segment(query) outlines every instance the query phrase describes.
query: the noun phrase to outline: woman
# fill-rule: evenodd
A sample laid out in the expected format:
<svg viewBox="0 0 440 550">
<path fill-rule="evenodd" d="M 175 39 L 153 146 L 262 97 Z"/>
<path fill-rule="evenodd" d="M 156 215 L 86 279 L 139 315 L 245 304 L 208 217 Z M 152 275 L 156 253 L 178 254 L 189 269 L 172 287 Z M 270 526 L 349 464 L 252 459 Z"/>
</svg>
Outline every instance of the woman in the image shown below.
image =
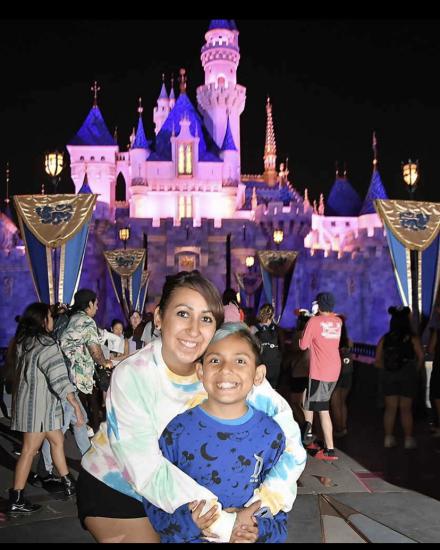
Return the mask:
<svg viewBox="0 0 440 550">
<path fill-rule="evenodd" d="M 306 325 L 310 317 L 308 310 L 299 310 L 297 322 L 295 330 L 292 335 L 291 342 L 291 353 L 292 351 L 291 364 L 290 395 L 290 402 L 294 416 L 299 425 L 303 425 L 305 420 L 304 415 L 304 402 L 306 389 L 308 384 L 310 355 L 309 350 L 301 350 L 299 347 L 299 341 L 303 334 Z"/>
<path fill-rule="evenodd" d="M 92 441 L 92 447 L 83 458 L 77 486 L 77 501 L 80 520 L 98 542 L 157 542 L 159 538 L 146 517 L 142 503 L 142 497 L 167 512 L 172 512 L 180 506 L 195 500 L 206 500 L 208 509 L 218 500 L 212 492 L 201 486 L 165 459 L 160 452 L 158 440 L 168 422 L 178 414 L 202 402 L 207 396 L 195 373 L 195 361 L 202 356 L 215 332 L 223 321 L 223 307 L 217 289 L 196 270 L 167 277 L 160 302 L 155 311 L 154 320 L 162 336 L 115 368 L 107 397 L 107 419 Z M 299 429 L 293 418 L 288 403 L 265 382 L 247 397 L 249 402 L 275 419 L 285 432 L 289 450 L 282 454 L 277 472 L 256 491 L 254 500 L 261 500 L 263 506 L 272 506 L 271 513 L 276 513 L 284 507 L 291 506 L 296 496 L 296 481 L 305 466 L 305 452 L 300 441 Z M 219 511 L 219 517 L 210 530 L 219 535 L 218 542 L 229 541 L 235 521 L 252 523 L 243 510 L 236 512 Z"/>
<path fill-rule="evenodd" d="M 424 360 L 424 354 L 419 337 L 414 334 L 411 326 L 410 311 L 408 307 L 399 308 L 391 306 L 388 311 L 391 315 L 389 332 L 382 337 L 377 345 L 375 366 L 382 370 L 382 381 L 383 393 L 385 398 L 384 427 L 385 434 L 384 443 L 385 448 L 395 447 L 397 443 L 393 433 L 397 412 L 399 408 L 401 422 L 404 433 L 404 449 L 413 449 L 417 446 L 413 433 L 413 424 L 412 403 L 417 393 L 418 381 L 418 370 L 422 367 Z"/>
<path fill-rule="evenodd" d="M 267 303 L 262 306 L 259 311 L 257 317 L 258 323 L 255 327 L 251 327 L 251 331 L 255 333 L 262 345 L 262 359 L 267 369 L 267 378 L 270 384 L 276 389 L 279 383 L 281 372 L 282 354 L 280 338 L 280 332 L 274 320 L 274 309 L 272 305 Z"/>
<path fill-rule="evenodd" d="M 129 318 L 129 326 L 126 332 L 125 336 L 128 340 L 129 346 L 129 353 L 133 353 L 133 352 L 142 348 L 144 344 L 142 340 L 142 336 L 146 323 L 142 319 L 142 315 L 138 310 L 134 310 L 131 314 Z"/>
<path fill-rule="evenodd" d="M 231 288 L 227 288 L 224 292 L 222 296 L 222 301 L 224 308 L 224 314 L 225 322 L 239 322 L 244 320 L 244 312 L 240 307 L 237 301 L 237 293 Z"/>
<path fill-rule="evenodd" d="M 37 511 L 41 506 L 32 504 L 24 498 L 24 490 L 32 465 L 33 459 L 46 437 L 49 441 L 53 460 L 60 476 L 66 495 L 70 496 L 75 493 L 74 482 L 69 473 L 64 453 L 64 435 L 61 430 L 63 423 L 62 399 L 66 398 L 75 410 L 77 424 L 81 425 L 84 421 L 79 405 L 74 394 L 75 387 L 70 383 L 66 365 L 61 351 L 57 343 L 50 334 L 53 329 L 53 320 L 49 305 L 42 303 L 33 303 L 27 307 L 19 322 L 15 337 L 15 372 L 12 395 L 12 417 L 11 430 L 23 432 L 23 446 L 14 474 L 13 488 L 9 490 L 9 512 L 13 514 L 25 514 Z"/>
</svg>

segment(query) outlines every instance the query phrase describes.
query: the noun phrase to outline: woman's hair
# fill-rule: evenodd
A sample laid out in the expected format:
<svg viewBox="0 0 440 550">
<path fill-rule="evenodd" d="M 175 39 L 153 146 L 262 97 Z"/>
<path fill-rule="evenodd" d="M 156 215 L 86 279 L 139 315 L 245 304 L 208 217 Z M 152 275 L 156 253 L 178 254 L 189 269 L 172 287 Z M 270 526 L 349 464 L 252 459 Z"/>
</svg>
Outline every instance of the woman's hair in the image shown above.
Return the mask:
<svg viewBox="0 0 440 550">
<path fill-rule="evenodd" d="M 226 322 L 220 326 L 215 333 L 210 343 L 211 344 L 219 341 L 229 336 L 234 335 L 238 336 L 249 343 L 255 356 L 255 362 L 258 367 L 262 362 L 261 353 L 261 345 L 259 339 L 251 332 L 246 324 L 242 322 Z"/>
<path fill-rule="evenodd" d="M 237 293 L 231 288 L 227 288 L 223 293 L 222 297 L 222 301 L 223 305 L 227 305 L 230 303 L 232 303 L 239 307 L 239 305 L 237 301 Z"/>
<path fill-rule="evenodd" d="M 72 313 L 79 311 L 85 311 L 89 306 L 90 302 L 94 303 L 96 301 L 97 297 L 96 293 L 89 289 L 80 289 L 75 293 L 74 298 L 74 303 L 72 307 Z"/>
<path fill-rule="evenodd" d="M 409 307 L 399 307 L 391 306 L 388 310 L 388 312 L 391 316 L 389 328 L 390 332 L 397 332 L 405 334 L 413 334 L 413 328 L 412 330 L 410 315 L 411 311 Z"/>
<path fill-rule="evenodd" d="M 274 309 L 272 305 L 268 303 L 265 303 L 260 309 L 257 316 L 257 320 L 261 323 L 262 322 L 266 322 L 272 319 L 274 315 Z"/>
<path fill-rule="evenodd" d="M 173 275 L 167 276 L 162 291 L 162 295 L 158 307 L 162 317 L 170 300 L 174 292 L 182 288 L 188 288 L 197 292 L 202 295 L 206 302 L 215 319 L 217 328 L 224 322 L 224 313 L 222 301 L 219 293 L 216 287 L 205 277 L 197 270 L 191 271 L 182 271 Z"/>
<path fill-rule="evenodd" d="M 12 394 L 15 396 L 19 383 L 24 364 L 24 355 L 33 348 L 37 340 L 43 345 L 47 346 L 56 344 L 55 340 L 51 338 L 46 328 L 46 321 L 52 308 L 46 303 L 37 302 L 29 305 L 20 317 L 15 336 L 14 355 L 14 361 L 15 369 L 12 386 Z M 17 358 L 17 345 L 21 344 L 21 356 Z M 25 378 L 27 374 L 25 371 Z"/>
<path fill-rule="evenodd" d="M 301 313 L 298 316 L 296 326 L 296 330 L 298 331 L 302 331 L 305 329 L 306 325 L 310 318 L 310 315 L 309 315 Z"/>
</svg>

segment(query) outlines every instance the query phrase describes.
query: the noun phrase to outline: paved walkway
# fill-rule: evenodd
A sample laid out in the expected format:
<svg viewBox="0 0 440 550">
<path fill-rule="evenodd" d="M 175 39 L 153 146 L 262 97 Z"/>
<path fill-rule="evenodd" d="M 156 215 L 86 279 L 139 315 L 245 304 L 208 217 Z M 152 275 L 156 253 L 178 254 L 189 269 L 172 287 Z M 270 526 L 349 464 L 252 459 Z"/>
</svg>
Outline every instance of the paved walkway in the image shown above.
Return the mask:
<svg viewBox="0 0 440 550">
<path fill-rule="evenodd" d="M 289 519 L 289 542 L 301 543 L 368 542 L 440 542 L 440 478 L 438 470 L 440 440 L 430 437 L 426 416 L 421 415 L 416 422 L 416 435 L 419 445 L 416 450 L 405 451 L 402 446 L 388 450 L 384 449 L 381 423 L 382 411 L 378 405 L 373 373 L 368 366 L 358 364 L 355 382 L 349 403 L 350 411 L 349 435 L 335 442 L 339 461 L 328 463 L 320 461 L 310 455 L 304 472 L 299 481 L 298 496 Z M 65 501 L 59 495 L 47 493 L 44 489 L 28 486 L 27 493 L 33 501 L 44 505 L 40 511 L 27 518 L 11 519 L 0 513 L 0 542 L 92 542 L 90 535 L 82 529 L 76 517 L 76 509 L 74 500 Z M 15 433 L 9 432 L 7 419 L 0 418 L 0 509 L 5 506 L 16 457 L 12 451 L 20 445 Z M 67 433 L 66 448 L 69 464 L 75 476 L 79 466 L 79 455 L 72 436 Z"/>
</svg>

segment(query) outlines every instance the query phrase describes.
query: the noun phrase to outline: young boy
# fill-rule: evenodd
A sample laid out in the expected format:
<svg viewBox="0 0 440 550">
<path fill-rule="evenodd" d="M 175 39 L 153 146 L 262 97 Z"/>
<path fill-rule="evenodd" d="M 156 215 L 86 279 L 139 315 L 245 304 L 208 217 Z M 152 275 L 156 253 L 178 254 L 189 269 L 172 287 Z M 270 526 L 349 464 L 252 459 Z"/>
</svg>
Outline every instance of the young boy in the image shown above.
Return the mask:
<svg viewBox="0 0 440 550">
<path fill-rule="evenodd" d="M 241 508 L 252 497 L 254 490 L 268 474 L 284 450 L 285 436 L 279 425 L 267 415 L 251 407 L 245 400 L 253 386 L 263 383 L 266 370 L 261 362 L 259 342 L 244 323 L 225 323 L 216 332 L 203 357 L 203 362 L 196 365 L 197 373 L 207 393 L 207 399 L 197 406 L 175 417 L 164 430 L 159 442 L 163 455 L 179 468 L 215 493 L 225 508 Z M 190 503 L 179 508 L 172 514 L 168 514 L 144 500 L 145 510 L 152 525 L 159 534 L 163 543 L 189 542 L 205 542 L 209 532 L 205 529 L 216 519 L 210 509 L 204 516 L 199 516 L 204 503 Z M 246 535 L 249 542 L 285 542 L 287 535 L 287 514 L 281 511 L 273 517 L 268 509 L 260 509 L 254 516 L 254 528 L 248 526 Z"/>
</svg>

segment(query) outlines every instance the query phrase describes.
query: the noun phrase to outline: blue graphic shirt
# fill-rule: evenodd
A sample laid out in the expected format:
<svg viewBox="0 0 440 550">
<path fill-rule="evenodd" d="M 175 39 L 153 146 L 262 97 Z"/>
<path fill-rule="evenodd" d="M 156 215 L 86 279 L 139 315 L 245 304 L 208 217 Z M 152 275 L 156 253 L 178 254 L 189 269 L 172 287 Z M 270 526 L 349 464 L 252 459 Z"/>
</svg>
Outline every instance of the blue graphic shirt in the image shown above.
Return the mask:
<svg viewBox="0 0 440 550">
<path fill-rule="evenodd" d="M 198 406 L 175 417 L 164 430 L 159 441 L 160 449 L 166 458 L 200 484 L 208 488 L 216 495 L 224 508 L 233 507 L 241 508 L 252 497 L 255 488 L 259 486 L 285 449 L 285 436 L 279 425 L 266 414 L 249 406 L 248 413 L 237 420 L 225 420 L 211 416 Z M 162 543 L 205 542 L 200 531 L 193 521 L 187 504 L 182 505 L 170 515 L 144 499 L 145 510 L 155 530 L 160 534 Z M 270 513 L 257 517 L 259 534 L 258 542 L 285 542 L 287 535 L 287 514 L 281 511 L 273 517 Z"/>
</svg>

